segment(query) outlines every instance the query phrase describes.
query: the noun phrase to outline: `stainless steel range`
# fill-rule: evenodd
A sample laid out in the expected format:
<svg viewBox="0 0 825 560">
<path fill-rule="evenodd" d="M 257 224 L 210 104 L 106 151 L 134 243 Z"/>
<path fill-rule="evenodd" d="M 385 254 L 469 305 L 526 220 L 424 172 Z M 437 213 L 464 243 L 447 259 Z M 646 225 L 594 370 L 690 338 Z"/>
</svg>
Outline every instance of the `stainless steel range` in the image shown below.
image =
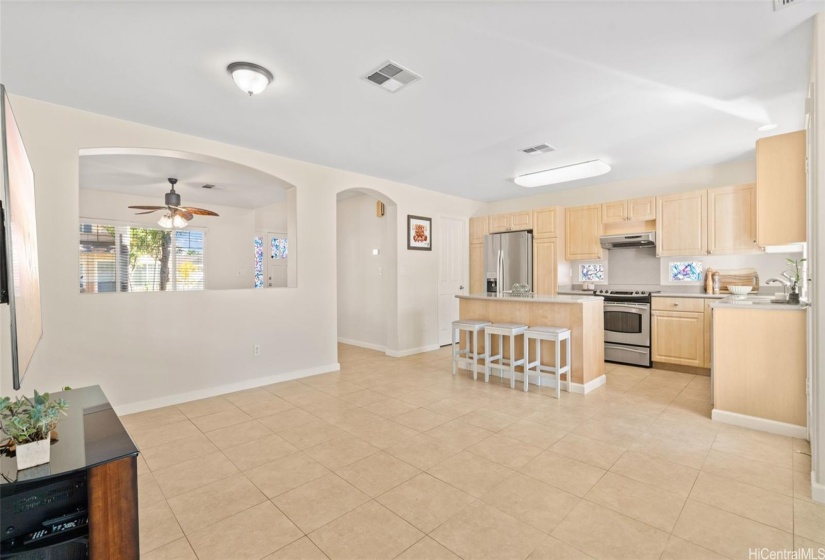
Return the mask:
<svg viewBox="0 0 825 560">
<path fill-rule="evenodd" d="M 651 294 L 658 292 L 641 289 L 621 289 L 602 288 L 594 291 L 594 295 L 604 297 L 604 322 L 605 360 L 607 361 L 652 368 L 651 351 Z"/>
</svg>

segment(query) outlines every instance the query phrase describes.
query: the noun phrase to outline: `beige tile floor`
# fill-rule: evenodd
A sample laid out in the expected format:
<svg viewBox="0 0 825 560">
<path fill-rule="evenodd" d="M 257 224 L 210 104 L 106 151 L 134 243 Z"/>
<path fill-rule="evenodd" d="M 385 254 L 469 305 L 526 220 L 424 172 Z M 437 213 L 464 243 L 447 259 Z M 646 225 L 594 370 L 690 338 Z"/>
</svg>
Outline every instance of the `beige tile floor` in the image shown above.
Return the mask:
<svg viewBox="0 0 825 560">
<path fill-rule="evenodd" d="M 127 416 L 122 419 L 141 449 L 139 479 L 141 552 L 144 559 L 457 559 L 646 559 L 748 558 L 748 548 L 825 547 L 825 507 L 810 502 L 810 446 L 804 441 L 715 424 L 709 420 L 709 378 L 607 364 L 608 384 L 586 395 L 564 393 L 558 401 L 549 389 L 511 390 L 507 380 L 475 381 L 465 372 L 451 376 L 449 348 L 396 360 L 373 351 L 341 345 L 339 351 L 341 371 Z"/>
</svg>

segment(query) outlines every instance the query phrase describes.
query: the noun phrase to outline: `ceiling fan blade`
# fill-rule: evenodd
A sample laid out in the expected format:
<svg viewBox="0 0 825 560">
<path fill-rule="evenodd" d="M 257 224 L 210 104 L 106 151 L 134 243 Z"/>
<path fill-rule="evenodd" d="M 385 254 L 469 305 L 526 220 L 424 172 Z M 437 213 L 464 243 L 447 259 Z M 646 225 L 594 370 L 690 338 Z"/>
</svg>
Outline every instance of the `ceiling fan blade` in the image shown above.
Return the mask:
<svg viewBox="0 0 825 560">
<path fill-rule="evenodd" d="M 185 207 L 184 209 L 189 212 L 196 215 L 211 216 L 219 216 L 219 214 L 213 211 L 199 208 L 189 207 Z"/>
<path fill-rule="evenodd" d="M 156 212 L 161 209 L 157 209 L 155 210 L 151 210 L 140 212 L 135 213 L 135 215 L 151 214 L 152 213 Z"/>
<path fill-rule="evenodd" d="M 131 209 L 148 210 L 154 210 L 152 211 L 161 210 L 167 207 L 165 206 L 150 206 L 137 205 L 133 206 L 129 206 L 127 207 Z"/>
<path fill-rule="evenodd" d="M 188 212 L 184 209 L 177 209 L 174 213 L 180 216 L 184 219 L 188 221 L 191 221 L 194 217 L 192 213 Z"/>
</svg>

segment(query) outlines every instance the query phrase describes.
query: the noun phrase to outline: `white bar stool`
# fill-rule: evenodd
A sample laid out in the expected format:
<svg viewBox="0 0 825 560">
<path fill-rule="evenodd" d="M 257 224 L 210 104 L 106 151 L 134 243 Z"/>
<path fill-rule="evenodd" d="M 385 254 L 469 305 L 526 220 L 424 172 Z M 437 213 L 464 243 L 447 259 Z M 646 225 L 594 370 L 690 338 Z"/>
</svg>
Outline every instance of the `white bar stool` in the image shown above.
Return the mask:
<svg viewBox="0 0 825 560">
<path fill-rule="evenodd" d="M 457 365 L 462 364 L 472 366 L 473 378 L 477 380 L 477 360 L 481 358 L 486 358 L 486 354 L 487 346 L 484 354 L 478 354 L 478 332 L 491 323 L 489 321 L 477 320 L 469 320 L 460 320 L 452 322 L 452 374 L 456 376 Z M 461 349 L 461 335 L 462 331 L 467 332 L 467 346 Z"/>
<path fill-rule="evenodd" d="M 511 389 L 515 387 L 515 367 L 526 363 L 524 358 L 515 361 L 515 337 L 526 332 L 529 326 L 525 325 L 512 323 L 497 323 L 485 326 L 485 382 L 489 382 L 490 372 L 492 368 L 498 369 L 501 377 L 504 370 L 508 370 L 510 373 Z M 510 354 L 510 358 L 506 361 L 503 356 L 503 336 L 509 336 Z M 492 335 L 498 335 L 498 355 L 492 356 L 491 339 Z"/>
<path fill-rule="evenodd" d="M 529 376 L 534 365 L 537 376 L 537 385 L 541 387 L 541 372 L 555 373 L 556 381 L 556 399 L 560 398 L 561 375 L 565 374 L 567 379 L 566 389 L 568 393 L 571 381 L 570 377 L 571 367 L 571 332 L 568 328 L 545 326 L 537 326 L 528 328 L 524 335 L 524 354 L 525 358 L 524 375 L 524 391 L 528 392 Z M 546 340 L 555 342 L 555 366 L 541 365 L 541 342 Z M 535 362 L 529 362 L 529 347 L 531 339 L 536 341 Z M 561 343 L 566 339 L 566 363 L 565 367 L 560 367 L 561 359 Z"/>
</svg>

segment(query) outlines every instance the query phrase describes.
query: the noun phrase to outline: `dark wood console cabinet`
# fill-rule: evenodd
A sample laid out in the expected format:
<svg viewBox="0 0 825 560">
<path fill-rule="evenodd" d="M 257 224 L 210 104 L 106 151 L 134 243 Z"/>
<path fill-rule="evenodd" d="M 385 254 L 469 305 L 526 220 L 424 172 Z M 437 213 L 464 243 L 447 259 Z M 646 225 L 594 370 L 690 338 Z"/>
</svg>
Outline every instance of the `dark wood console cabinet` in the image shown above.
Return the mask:
<svg viewBox="0 0 825 560">
<path fill-rule="evenodd" d="M 31 558 L 75 558 L 139 560 L 137 465 L 138 450 L 98 385 L 52 394 L 69 402 L 68 416 L 62 418 L 57 428 L 58 438 L 52 443 L 50 463 L 18 472 L 14 454 L 0 456 L 0 503 L 2 510 L 0 526 L 0 559 L 25 560 Z"/>
</svg>

